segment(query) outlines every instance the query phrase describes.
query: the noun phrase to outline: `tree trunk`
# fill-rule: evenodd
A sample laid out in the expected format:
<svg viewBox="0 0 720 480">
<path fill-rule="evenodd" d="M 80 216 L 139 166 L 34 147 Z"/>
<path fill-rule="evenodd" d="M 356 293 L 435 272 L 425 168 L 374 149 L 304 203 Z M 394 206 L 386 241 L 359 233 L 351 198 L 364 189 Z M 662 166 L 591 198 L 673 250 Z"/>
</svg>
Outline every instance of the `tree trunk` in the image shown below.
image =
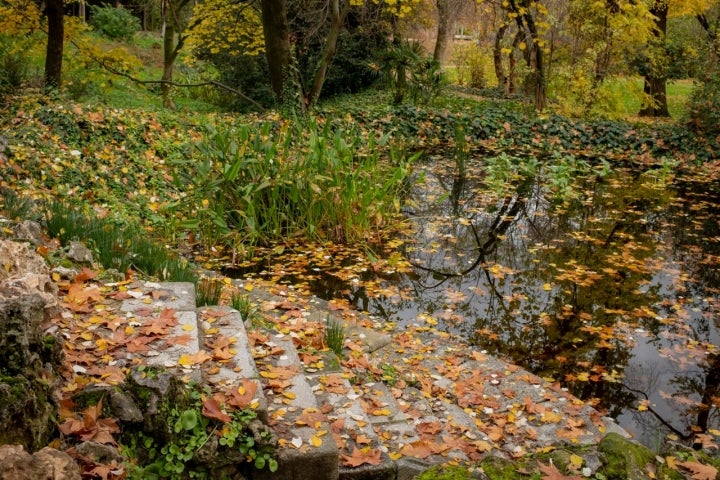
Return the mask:
<svg viewBox="0 0 720 480">
<path fill-rule="evenodd" d="M 63 0 L 47 0 L 45 14 L 48 20 L 48 37 L 46 49 L 45 69 L 44 74 L 46 91 L 60 88 L 62 81 L 62 63 L 64 40 L 64 4 Z"/>
<path fill-rule="evenodd" d="M 523 0 L 519 3 L 514 0 L 510 0 L 509 5 L 510 11 L 516 14 L 516 22 L 521 33 L 526 27 L 531 40 L 526 47 L 531 56 L 531 61 L 533 68 L 533 75 L 532 79 L 536 110 L 544 110 L 547 99 L 547 91 L 543 50 L 539 45 L 539 34 L 533 17 L 530 11 L 530 2 L 527 0 Z"/>
<path fill-rule="evenodd" d="M 438 27 L 436 40 L 433 55 L 435 61 L 442 65 L 446 58 L 448 49 L 451 44 L 455 23 L 451 17 L 449 0 L 437 0 L 438 20 Z"/>
<path fill-rule="evenodd" d="M 270 75 L 270 80 L 278 102 L 282 102 L 285 76 L 291 64 L 291 50 L 289 25 L 287 19 L 287 6 L 285 0 L 261 0 L 262 20 L 266 54 Z"/>
<path fill-rule="evenodd" d="M 163 36 L 163 74 L 161 79 L 165 82 L 172 82 L 173 78 L 173 74 L 174 60 L 176 56 L 176 52 L 174 43 L 175 31 L 174 25 L 172 21 L 166 21 Z M 163 106 L 174 110 L 175 106 L 171 94 L 172 86 L 168 83 L 161 83 L 161 91 Z M 167 9 L 165 11 L 167 16 Z"/>
<path fill-rule="evenodd" d="M 349 12 L 350 4 L 349 2 L 344 5 L 341 12 L 338 0 L 332 0 L 332 16 L 333 16 L 331 28 L 326 38 L 324 48 L 319 65 L 310 90 L 305 100 L 306 107 L 311 107 L 317 100 L 319 96 L 326 77 L 327 71 L 335 53 L 339 36 L 344 24 L 345 18 Z"/>
<path fill-rule="evenodd" d="M 502 40 L 508 27 L 507 23 L 503 23 L 497 32 L 494 43 L 493 54 L 494 67 L 499 86 L 503 87 L 508 94 L 508 78 L 505 74 L 504 68 L 502 62 Z"/>
<path fill-rule="evenodd" d="M 649 104 L 643 107 L 638 114 L 639 116 L 662 117 L 669 117 L 666 88 L 667 79 L 662 73 L 656 72 L 651 72 L 644 77 L 644 93 L 649 96 L 650 100 Z M 664 41 L 667 28 L 668 6 L 667 2 L 663 0 L 656 0 L 649 12 L 655 17 L 655 27 L 654 34 L 657 41 Z"/>
</svg>

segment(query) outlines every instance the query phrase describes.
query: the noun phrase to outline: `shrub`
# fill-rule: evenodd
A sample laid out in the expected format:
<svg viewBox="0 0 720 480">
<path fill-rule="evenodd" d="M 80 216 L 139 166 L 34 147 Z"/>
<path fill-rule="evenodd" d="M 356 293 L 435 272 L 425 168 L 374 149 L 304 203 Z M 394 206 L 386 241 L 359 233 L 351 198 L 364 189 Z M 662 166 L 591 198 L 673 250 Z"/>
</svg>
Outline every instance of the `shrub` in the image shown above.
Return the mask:
<svg viewBox="0 0 720 480">
<path fill-rule="evenodd" d="M 340 242 L 358 242 L 374 239 L 381 226 L 390 221 L 398 211 L 400 195 L 410 171 L 410 162 L 391 151 L 392 162 L 381 159 L 379 151 L 384 140 L 369 139 L 364 145 L 361 130 L 351 127 L 334 132 L 327 124 L 323 129 L 312 122 L 306 126 L 287 122 L 279 127 L 272 123 L 240 127 L 234 131 L 210 129 L 199 146 L 199 158 L 178 161 L 182 173 L 177 177 L 178 184 L 187 185 L 187 209 L 180 205 L 182 215 L 193 219 L 182 223 L 180 227 L 199 229 L 209 244 L 220 240 L 235 247 L 267 244 L 287 236 L 304 235 L 310 238 L 322 238 Z"/>
<path fill-rule="evenodd" d="M 715 136 L 720 134 L 720 78 L 716 75 L 709 74 L 704 81 L 697 83 L 694 88 L 687 105 L 687 122 L 696 130 L 708 136 Z"/>
<path fill-rule="evenodd" d="M 22 85 L 28 76 L 28 61 L 23 50 L 19 49 L 8 37 L 0 34 L 0 92 L 15 90 Z"/>
<path fill-rule="evenodd" d="M 458 44 L 453 46 L 452 55 L 452 60 L 457 69 L 457 83 L 460 85 L 466 85 L 472 88 L 481 89 L 489 85 L 488 71 L 492 72 L 492 59 L 489 54 L 482 51 L 479 46 L 474 44 Z"/>
<path fill-rule="evenodd" d="M 91 14 L 90 23 L 108 38 L 116 40 L 124 40 L 129 41 L 133 36 L 141 27 L 139 19 L 123 8 L 116 8 L 106 5 L 102 6 L 91 6 Z"/>
<path fill-rule="evenodd" d="M 441 93 L 444 82 L 439 64 L 426 54 L 419 43 L 407 41 L 392 45 L 377 54 L 377 62 L 374 67 L 384 84 L 393 91 L 393 103 L 397 105 L 402 104 L 406 97 L 411 99 L 413 103 L 427 104 Z"/>
</svg>

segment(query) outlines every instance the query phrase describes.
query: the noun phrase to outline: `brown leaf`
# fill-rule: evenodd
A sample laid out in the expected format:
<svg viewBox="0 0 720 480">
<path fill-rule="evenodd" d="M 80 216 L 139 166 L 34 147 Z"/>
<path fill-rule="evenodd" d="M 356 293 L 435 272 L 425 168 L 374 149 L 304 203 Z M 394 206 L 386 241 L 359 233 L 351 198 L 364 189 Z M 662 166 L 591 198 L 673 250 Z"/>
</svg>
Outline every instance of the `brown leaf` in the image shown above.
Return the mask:
<svg viewBox="0 0 720 480">
<path fill-rule="evenodd" d="M 582 480 L 582 477 L 577 475 L 568 476 L 564 475 L 551 463 L 548 465 L 543 464 L 542 462 L 538 462 L 538 466 L 544 474 L 541 480 Z"/>
<path fill-rule="evenodd" d="M 202 411 L 202 415 L 206 417 L 215 419 L 220 421 L 226 423 L 232 420 L 230 416 L 226 413 L 221 410 L 220 402 L 213 397 L 207 399 L 203 402 Z"/>
<path fill-rule="evenodd" d="M 692 472 L 692 480 L 715 480 L 718 473 L 718 471 L 714 466 L 702 464 L 694 461 L 686 461 L 684 462 L 678 462 L 678 465 Z"/>
<path fill-rule="evenodd" d="M 368 447 L 361 450 L 354 446 L 353 452 L 349 455 L 341 455 L 342 464 L 346 466 L 357 467 L 364 464 L 375 465 L 382 463 L 381 455 L 381 451 L 376 449 L 371 449 Z"/>
<path fill-rule="evenodd" d="M 228 404 L 242 409 L 246 408 L 251 404 L 257 390 L 257 384 L 253 381 L 244 377 L 241 381 L 241 385 L 236 388 L 233 388 L 231 392 L 231 397 L 228 401 Z"/>
</svg>

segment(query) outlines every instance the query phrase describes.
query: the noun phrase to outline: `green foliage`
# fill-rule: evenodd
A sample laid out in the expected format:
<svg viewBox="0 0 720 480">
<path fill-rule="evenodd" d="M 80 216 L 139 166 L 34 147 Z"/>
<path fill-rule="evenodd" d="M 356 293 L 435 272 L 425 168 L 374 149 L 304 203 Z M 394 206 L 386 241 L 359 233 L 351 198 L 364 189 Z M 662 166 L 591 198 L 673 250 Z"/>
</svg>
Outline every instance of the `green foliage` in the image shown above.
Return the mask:
<svg viewBox="0 0 720 480">
<path fill-rule="evenodd" d="M 45 212 L 45 225 L 49 234 L 64 244 L 74 240 L 85 242 L 95 253 L 101 265 L 108 269 L 112 268 L 122 272 L 134 269 L 144 274 L 170 281 L 193 281 L 195 277 L 194 268 L 183 259 L 178 258 L 166 248 L 149 238 L 147 233 L 132 224 L 127 224 L 106 218 L 100 218 L 91 213 L 86 213 L 59 201 L 55 201 L 49 204 Z"/>
<path fill-rule="evenodd" d="M 36 215 L 34 211 L 34 202 L 30 199 L 26 197 L 20 196 L 14 191 L 8 188 L 0 188 L 0 214 L 5 217 L 11 220 L 19 220 L 34 219 Z"/>
<path fill-rule="evenodd" d="M 160 441 L 141 432 L 126 436 L 129 441 L 125 449 L 135 456 L 148 459 L 144 464 L 130 471 L 129 479 L 134 480 L 158 480 L 162 479 L 179 480 L 188 478 L 205 479 L 217 478 L 202 465 L 195 464 L 193 460 L 196 453 L 205 446 L 212 436 L 218 435 L 220 446 L 232 449 L 234 455 L 242 457 L 259 469 L 268 468 L 270 472 L 276 471 L 278 466 L 271 443 L 271 434 L 267 431 L 260 432 L 258 440 L 249 428 L 250 423 L 258 417 L 252 409 L 237 410 L 229 414 L 230 419 L 226 424 L 203 415 L 203 403 L 208 392 L 202 392 L 193 386 L 181 404 L 168 409 L 165 421 L 169 428 L 169 440 Z"/>
<path fill-rule="evenodd" d="M 424 53 L 422 46 L 417 42 L 404 41 L 399 43 L 390 45 L 387 49 L 377 54 L 377 63 L 373 65 L 382 81 L 393 93 L 393 103 L 399 106 L 407 97 L 414 103 L 426 105 L 440 94 L 445 83 L 438 63 Z"/>
<path fill-rule="evenodd" d="M 196 302 L 198 306 L 213 305 L 218 305 L 222 293 L 223 285 L 219 278 L 203 278 L 196 286 Z"/>
<path fill-rule="evenodd" d="M 90 6 L 91 12 L 90 23 L 107 37 L 111 39 L 129 41 L 140 28 L 140 20 L 123 7 L 115 8 L 108 5 L 100 6 L 95 6 Z"/>
<path fill-rule="evenodd" d="M 339 321 L 332 319 L 328 316 L 326 320 L 324 339 L 327 347 L 335 353 L 338 357 L 342 357 L 345 340 L 345 334 L 343 326 Z"/>
<path fill-rule="evenodd" d="M 689 125 L 697 131 L 709 137 L 720 135 L 720 77 L 716 74 L 710 74 L 705 77 L 704 81 L 698 82 L 693 90 L 687 106 L 687 116 L 686 120 Z"/>
<path fill-rule="evenodd" d="M 236 247 L 270 243 L 287 236 L 302 235 L 312 238 L 324 238 L 339 242 L 367 241 L 373 239 L 379 229 L 398 213 L 401 194 L 410 171 L 410 161 L 394 153 L 392 162 L 381 160 L 379 149 L 385 145 L 387 138 L 376 139 L 372 136 L 363 142 L 364 134 L 355 127 L 333 131 L 328 124 L 323 127 L 312 121 L 305 126 L 289 122 L 281 125 L 266 123 L 256 126 L 240 126 L 233 131 L 209 128 L 204 140 L 198 144 L 199 158 L 176 162 L 180 172 L 175 181 L 188 187 L 187 205 L 196 211 L 183 210 L 192 219 L 181 223 L 182 227 L 198 229 L 209 243 L 220 241 Z"/>
<path fill-rule="evenodd" d="M 8 37 L 4 35 L 0 35 L 0 92 L 10 92 L 20 87 L 29 76 L 28 60 L 23 50 L 15 48 L 15 43 Z"/>
<path fill-rule="evenodd" d="M 254 324 L 259 318 L 258 311 L 247 295 L 241 293 L 241 292 L 237 290 L 232 292 L 230 302 L 231 307 L 239 312 L 243 321 L 248 321 L 248 320 Z"/>
<path fill-rule="evenodd" d="M 457 76 L 456 82 L 460 85 L 465 85 L 473 88 L 480 89 L 486 87 L 490 83 L 489 78 L 495 78 L 487 74 L 492 71 L 492 59 L 490 55 L 482 50 L 479 45 L 473 43 L 453 44 L 452 57 L 452 61 L 456 68 Z"/>
</svg>

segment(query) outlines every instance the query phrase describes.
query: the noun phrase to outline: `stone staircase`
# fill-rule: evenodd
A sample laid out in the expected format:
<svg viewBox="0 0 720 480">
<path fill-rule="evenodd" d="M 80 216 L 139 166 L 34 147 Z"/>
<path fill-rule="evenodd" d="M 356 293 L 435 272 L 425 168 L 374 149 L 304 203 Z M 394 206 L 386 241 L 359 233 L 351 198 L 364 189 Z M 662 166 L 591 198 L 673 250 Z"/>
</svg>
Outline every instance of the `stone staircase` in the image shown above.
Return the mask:
<svg viewBox="0 0 720 480">
<path fill-rule="evenodd" d="M 371 319 L 358 318 L 358 313 L 335 311 L 323 300 L 295 297 L 287 292 L 276 294 L 257 288 L 247 293 L 260 306 L 269 322 L 267 328 L 249 328 L 235 309 L 213 306 L 196 308 L 194 286 L 188 283 L 143 283 L 118 308 L 126 319 L 142 318 L 148 311 L 160 312 L 171 308 L 178 322 L 169 338 L 183 338 L 184 343 L 170 342 L 144 354 L 144 363 L 171 369 L 180 377 L 208 384 L 216 391 L 247 390 L 250 381 L 256 386 L 251 406 L 279 438 L 279 471 L 257 470 L 251 478 L 295 480 L 365 480 L 410 480 L 433 464 L 474 462 L 486 455 L 516 456 L 564 440 L 583 443 L 597 442 L 604 432 L 621 429 L 569 395 L 525 371 L 494 358 L 467 350 L 463 345 L 424 326 L 392 336 L 367 327 Z M 318 345 L 322 326 L 329 318 L 343 323 L 347 338 L 343 365 L 335 355 Z"/>
</svg>

